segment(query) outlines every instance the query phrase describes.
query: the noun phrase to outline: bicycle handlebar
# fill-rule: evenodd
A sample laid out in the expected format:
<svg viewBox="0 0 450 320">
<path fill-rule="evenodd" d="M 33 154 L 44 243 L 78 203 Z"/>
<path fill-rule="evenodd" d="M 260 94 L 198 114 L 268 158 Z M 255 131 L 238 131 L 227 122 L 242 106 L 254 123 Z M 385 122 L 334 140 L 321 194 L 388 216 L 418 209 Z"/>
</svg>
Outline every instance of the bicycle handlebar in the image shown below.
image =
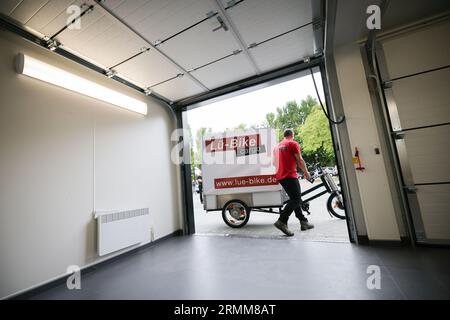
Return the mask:
<svg viewBox="0 0 450 320">
<path fill-rule="evenodd" d="M 325 174 L 322 167 L 321 167 L 320 163 L 317 158 L 316 161 L 313 165 L 312 168 L 313 166 L 314 171 L 317 170 L 319 174 L 319 178 L 320 177 Z M 311 183 L 313 183 L 316 179 L 313 178 L 313 174 L 311 173 L 310 172 L 311 178 L 310 180 L 307 180 Z"/>
<path fill-rule="evenodd" d="M 320 177 L 325 174 L 325 173 L 318 160 L 317 158 L 316 161 L 312 166 L 314 170 L 318 170 L 319 172 L 319 177 Z M 308 181 L 313 184 L 316 179 L 313 178 L 313 174 L 310 172 L 311 179 L 307 180 Z"/>
</svg>

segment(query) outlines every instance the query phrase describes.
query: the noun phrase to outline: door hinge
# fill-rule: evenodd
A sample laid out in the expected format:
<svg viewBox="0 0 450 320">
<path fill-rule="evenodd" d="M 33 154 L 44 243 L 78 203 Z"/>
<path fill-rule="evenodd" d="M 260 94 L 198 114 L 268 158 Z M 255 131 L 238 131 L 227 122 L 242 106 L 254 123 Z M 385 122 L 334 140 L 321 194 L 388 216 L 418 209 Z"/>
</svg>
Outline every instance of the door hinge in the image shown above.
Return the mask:
<svg viewBox="0 0 450 320">
<path fill-rule="evenodd" d="M 393 84 L 393 82 L 394 81 L 391 80 L 383 82 L 383 87 L 384 89 L 388 89 L 392 88 Z"/>
<path fill-rule="evenodd" d="M 405 133 L 402 131 L 394 131 L 396 132 L 392 132 L 392 135 L 395 140 L 403 140 L 405 136 Z"/>
<path fill-rule="evenodd" d="M 410 186 L 403 186 L 403 190 L 404 188 L 406 192 L 410 194 L 415 194 L 417 191 L 417 187 L 413 185 L 408 185 Z"/>
</svg>

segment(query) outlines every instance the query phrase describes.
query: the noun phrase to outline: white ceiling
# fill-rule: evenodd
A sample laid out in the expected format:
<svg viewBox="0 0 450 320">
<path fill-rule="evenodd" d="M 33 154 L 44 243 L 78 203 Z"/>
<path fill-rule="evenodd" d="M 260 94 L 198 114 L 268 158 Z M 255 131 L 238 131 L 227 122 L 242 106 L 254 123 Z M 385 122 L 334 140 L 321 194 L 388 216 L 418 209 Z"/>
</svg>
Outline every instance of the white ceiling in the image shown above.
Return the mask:
<svg viewBox="0 0 450 320">
<path fill-rule="evenodd" d="M 95 5 L 94 10 L 80 18 L 81 30 L 66 29 L 55 36 L 62 46 L 105 69 L 112 67 L 121 76 L 142 88 L 150 88 L 156 93 L 172 101 L 183 99 L 253 76 L 303 60 L 307 56 L 314 56 L 314 38 L 311 23 L 312 19 L 311 0 L 245 0 L 227 9 L 230 0 L 105 0 L 100 7 L 94 0 L 0 0 L 0 13 L 6 15 L 41 36 L 52 37 L 67 25 L 69 16 L 65 9 L 72 5 L 87 7 Z M 222 18 L 229 30 L 212 30 L 220 26 L 218 17 Z M 209 13 L 215 13 L 214 17 L 207 19 Z M 306 24 L 310 24 L 298 30 L 292 30 Z M 183 77 L 176 76 L 184 73 Z"/>
</svg>

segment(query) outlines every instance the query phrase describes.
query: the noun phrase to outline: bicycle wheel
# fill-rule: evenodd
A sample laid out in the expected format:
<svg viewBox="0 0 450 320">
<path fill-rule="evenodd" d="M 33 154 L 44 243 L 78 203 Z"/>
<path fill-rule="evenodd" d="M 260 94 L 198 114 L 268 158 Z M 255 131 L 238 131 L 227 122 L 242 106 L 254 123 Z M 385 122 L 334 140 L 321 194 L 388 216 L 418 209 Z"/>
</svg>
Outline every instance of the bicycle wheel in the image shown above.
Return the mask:
<svg viewBox="0 0 450 320">
<path fill-rule="evenodd" d="M 340 219 L 346 219 L 345 210 L 344 204 L 342 200 L 342 196 L 338 193 L 332 193 L 328 199 L 327 204 L 327 208 L 330 213 L 334 216 Z"/>
<path fill-rule="evenodd" d="M 250 217 L 250 213 L 251 209 L 243 202 L 239 200 L 232 200 L 226 203 L 222 211 L 222 217 L 224 221 L 229 227 L 234 228 L 240 228 L 246 225 Z"/>
</svg>

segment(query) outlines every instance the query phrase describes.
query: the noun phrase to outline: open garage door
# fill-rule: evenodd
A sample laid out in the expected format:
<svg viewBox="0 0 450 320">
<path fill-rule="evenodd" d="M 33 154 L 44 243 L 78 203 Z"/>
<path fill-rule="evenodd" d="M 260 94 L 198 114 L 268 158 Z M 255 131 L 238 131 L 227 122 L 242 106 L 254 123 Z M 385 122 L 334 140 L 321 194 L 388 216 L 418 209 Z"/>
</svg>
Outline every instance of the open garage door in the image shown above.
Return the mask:
<svg viewBox="0 0 450 320">
<path fill-rule="evenodd" d="M 191 138 L 191 167 L 194 195 L 193 200 L 196 235 L 231 236 L 259 238 L 282 239 L 286 236 L 273 226 L 288 197 L 276 181 L 272 155 L 276 144 L 282 139 L 283 130 L 289 127 L 294 128 L 297 140 L 302 148 L 302 155 L 314 180 L 299 179 L 302 196 L 302 214 L 314 225 L 313 229 L 301 231 L 297 214 L 293 213 L 289 221 L 289 226 L 295 235 L 291 238 L 297 240 L 328 242 L 349 242 L 349 232 L 340 187 L 339 170 L 337 168 L 329 122 L 320 107 L 318 99 L 324 100 L 324 94 L 320 82 L 321 74 L 316 67 L 314 78 L 318 88 L 319 94 L 315 91 L 314 82 L 309 70 L 264 84 L 256 90 L 236 92 L 232 96 L 208 105 L 204 101 L 198 109 L 193 106 L 186 113 L 185 129 Z"/>
<path fill-rule="evenodd" d="M 381 40 L 382 49 L 377 52 L 378 59 L 390 121 L 392 137 L 395 142 L 403 180 L 402 186 L 408 200 L 417 242 L 443 244 L 450 244 L 450 150 L 448 140 L 450 136 L 450 92 L 447 87 L 450 80 L 450 43 L 446 40 L 450 32 L 450 22 L 449 18 L 418 29 L 405 31 Z"/>
</svg>

